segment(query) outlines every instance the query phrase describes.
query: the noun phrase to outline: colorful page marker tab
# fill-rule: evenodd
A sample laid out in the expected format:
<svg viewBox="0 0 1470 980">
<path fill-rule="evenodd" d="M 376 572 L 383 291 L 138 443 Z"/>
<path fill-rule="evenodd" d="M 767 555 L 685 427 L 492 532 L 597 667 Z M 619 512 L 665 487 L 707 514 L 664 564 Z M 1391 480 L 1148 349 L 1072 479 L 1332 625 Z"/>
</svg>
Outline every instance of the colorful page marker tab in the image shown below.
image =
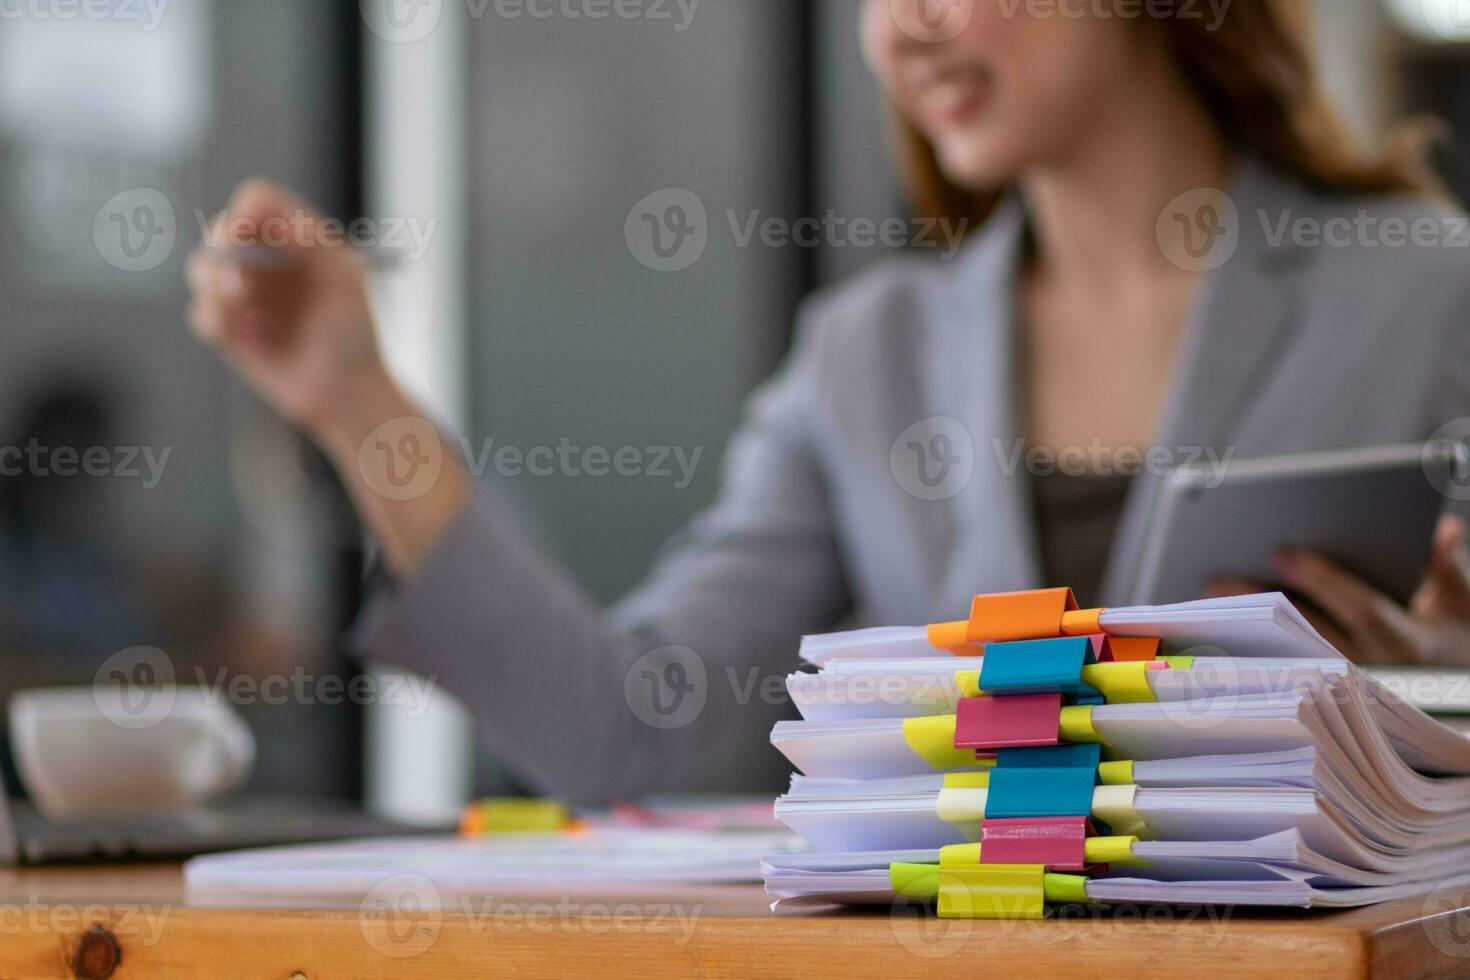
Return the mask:
<svg viewBox="0 0 1470 980">
<path fill-rule="evenodd" d="M 1085 859 L 1089 865 L 1104 864 L 1129 864 L 1136 863 L 1133 853 L 1133 846 L 1139 839 L 1135 836 L 1114 836 L 1091 837 L 1084 842 Z"/>
<path fill-rule="evenodd" d="M 1136 785 L 1117 786 L 1105 785 L 1094 789 L 1091 812 L 1095 818 L 1106 823 L 1113 835 L 1134 836 L 1148 840 L 1152 835 L 1135 809 Z"/>
<path fill-rule="evenodd" d="M 1053 904 L 1090 904 L 1092 900 L 1087 891 L 1088 879 L 1084 876 L 1056 873 L 1047 873 L 1044 877 L 1044 895 L 1047 902 Z"/>
<path fill-rule="evenodd" d="M 968 844 L 948 845 L 940 849 L 940 867 L 959 866 L 964 867 L 977 865 L 981 863 L 981 843 L 970 843 Z"/>
<path fill-rule="evenodd" d="M 940 715 L 904 719 L 903 727 L 904 738 L 913 752 L 935 769 L 943 770 L 958 769 L 974 769 L 980 766 L 973 752 L 962 747 L 956 747 L 957 715 Z"/>
<path fill-rule="evenodd" d="M 1134 760 L 1102 761 L 1097 767 L 1100 781 L 1103 785 L 1131 785 L 1135 783 L 1134 774 Z"/>
<path fill-rule="evenodd" d="M 1083 681 L 1084 668 L 1093 660 L 1091 642 L 1086 637 L 1060 637 L 1051 639 L 988 644 L 980 673 L 979 687 L 989 695 L 1003 695 L 1059 692 L 1074 696 L 1092 693 L 1091 686 Z"/>
<path fill-rule="evenodd" d="M 1108 638 L 1113 661 L 1126 662 L 1149 661 L 1159 658 L 1161 643 L 1159 637 L 1123 637 L 1112 635 Z"/>
<path fill-rule="evenodd" d="M 964 829 L 976 831 L 969 836 L 978 837 L 979 825 L 984 818 L 989 790 L 982 788 L 944 788 L 939 791 L 936 804 L 936 815 L 942 820 L 951 824 L 959 825 Z"/>
<path fill-rule="evenodd" d="M 1056 816 L 1087 816 L 1092 812 L 1096 770 L 1052 768 L 997 768 L 992 772 L 984 812 L 986 818 L 1022 818 Z"/>
<path fill-rule="evenodd" d="M 1084 871 L 1088 865 L 1084 843 L 1093 832 L 1088 818 L 1084 816 L 988 819 L 981 830 L 981 862 L 985 864 L 1041 864 L 1053 871 Z"/>
<path fill-rule="evenodd" d="M 980 697 L 983 693 L 979 681 L 981 672 L 977 670 L 959 671 L 955 673 L 955 686 L 961 697 L 966 698 Z"/>
<path fill-rule="evenodd" d="M 1109 703 L 1117 704 L 1134 703 L 1151 703 L 1157 700 L 1147 676 L 1152 672 L 1152 662 L 1137 661 L 1133 662 L 1110 662 L 1083 666 L 1080 670 L 1080 680 L 1100 691 Z"/>
<path fill-rule="evenodd" d="M 941 918 L 1001 919 L 1037 919 L 1046 917 L 1046 869 L 1039 865 L 993 865 L 970 868 L 941 868 L 937 870 L 938 888 L 938 913 Z"/>
<path fill-rule="evenodd" d="M 890 866 L 890 884 L 895 894 L 902 897 L 922 901 L 931 901 L 937 897 L 939 889 L 938 885 L 939 867 L 931 865 L 896 863 Z"/>
<path fill-rule="evenodd" d="M 1043 747 L 1005 748 L 996 751 L 996 767 L 1049 768 L 1079 768 L 1098 769 L 1101 764 L 1101 746 L 1096 744 L 1069 744 Z"/>
<path fill-rule="evenodd" d="M 470 804 L 463 813 L 460 825 L 461 833 L 468 836 L 495 834 L 555 833 L 568 829 L 572 822 L 571 815 L 565 806 L 554 801 L 536 799 L 507 798 L 482 800 Z"/>
<path fill-rule="evenodd" d="M 1080 610 L 1071 589 L 1061 588 L 977 596 L 973 598 L 966 639 L 972 643 L 985 643 L 1049 638 L 1066 635 L 1084 635 L 1102 632 L 1099 622 L 1101 610 Z"/>
<path fill-rule="evenodd" d="M 1092 706 L 1070 706 L 1060 709 L 1058 720 L 1058 730 L 1061 740 L 1076 743 L 1105 743 L 1105 739 L 1097 732 L 1092 723 Z"/>
<path fill-rule="evenodd" d="M 987 697 L 964 699 L 958 703 L 953 745 L 958 749 L 981 749 L 1049 745 L 1057 745 L 1062 709 L 1061 694 L 1039 694 L 995 698 Z"/>
<path fill-rule="evenodd" d="M 967 620 L 948 623 L 934 624 L 927 627 L 927 637 L 930 644 L 937 649 L 957 656 L 972 657 L 983 656 L 984 650 L 983 644 L 971 643 L 967 638 L 969 624 Z"/>
</svg>

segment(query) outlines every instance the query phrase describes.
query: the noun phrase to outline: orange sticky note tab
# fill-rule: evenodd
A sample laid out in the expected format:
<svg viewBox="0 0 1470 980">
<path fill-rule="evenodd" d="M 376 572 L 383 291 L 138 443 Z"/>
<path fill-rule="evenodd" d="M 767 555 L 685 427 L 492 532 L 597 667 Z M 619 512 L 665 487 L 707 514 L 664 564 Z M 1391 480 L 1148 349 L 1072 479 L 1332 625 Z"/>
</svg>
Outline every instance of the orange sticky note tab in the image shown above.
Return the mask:
<svg viewBox="0 0 1470 980">
<path fill-rule="evenodd" d="M 927 637 L 930 644 L 937 649 L 945 651 L 957 656 L 970 657 L 983 656 L 984 645 L 970 643 L 967 638 L 968 620 L 948 623 L 934 624 L 927 627 Z"/>
<path fill-rule="evenodd" d="M 1159 654 L 1161 642 L 1158 637 L 1129 637 L 1109 636 L 1109 644 L 1114 660 L 1121 662 L 1155 661 Z"/>
<path fill-rule="evenodd" d="M 1079 610 L 1074 594 L 1068 587 L 976 596 L 973 601 L 966 636 L 970 643 L 998 642 L 1050 638 L 1065 635 L 1083 635 L 1099 632 L 1097 622 L 1102 610 Z"/>
</svg>

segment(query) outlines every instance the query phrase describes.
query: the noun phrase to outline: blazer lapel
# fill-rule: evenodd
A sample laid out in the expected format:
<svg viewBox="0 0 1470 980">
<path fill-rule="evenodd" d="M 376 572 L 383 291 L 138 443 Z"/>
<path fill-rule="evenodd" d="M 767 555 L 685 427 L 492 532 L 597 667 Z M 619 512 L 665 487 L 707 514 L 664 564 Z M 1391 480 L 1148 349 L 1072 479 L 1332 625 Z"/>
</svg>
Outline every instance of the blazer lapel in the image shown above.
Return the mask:
<svg viewBox="0 0 1470 980">
<path fill-rule="evenodd" d="M 1154 444 L 1181 453 L 1207 448 L 1223 455 L 1233 444 L 1298 327 L 1297 299 L 1312 252 L 1293 245 L 1288 234 L 1278 242 L 1272 240 L 1281 223 L 1297 214 L 1308 197 L 1303 189 L 1274 174 L 1253 158 L 1242 161 L 1228 194 L 1236 206 L 1239 239 L 1235 254 L 1206 280 L 1180 356 Z M 1119 525 L 1102 590 L 1110 605 L 1133 602 L 1133 576 L 1160 479 L 1158 474 L 1144 474 L 1133 487 Z"/>
<path fill-rule="evenodd" d="M 1039 571 L 1023 462 L 1014 456 L 1020 437 L 1016 354 L 1017 290 L 1026 215 L 1015 194 L 1003 201 L 981 235 L 947 273 L 943 286 L 929 296 L 928 322 L 934 325 L 922 366 L 931 413 L 958 419 L 967 433 L 973 472 L 966 486 L 951 499 L 927 507 L 926 529 L 943 535 L 943 541 L 925 540 L 930 555 L 948 557 L 931 569 L 931 593 L 937 612 L 966 608 L 976 593 L 1031 587 Z"/>
</svg>

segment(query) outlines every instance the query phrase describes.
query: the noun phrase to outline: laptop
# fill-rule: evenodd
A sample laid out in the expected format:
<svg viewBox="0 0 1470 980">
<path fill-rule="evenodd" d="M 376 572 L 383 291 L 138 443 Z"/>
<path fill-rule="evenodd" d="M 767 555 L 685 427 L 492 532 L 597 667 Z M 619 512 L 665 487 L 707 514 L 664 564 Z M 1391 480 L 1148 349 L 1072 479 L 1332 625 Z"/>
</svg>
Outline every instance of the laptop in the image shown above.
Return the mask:
<svg viewBox="0 0 1470 980">
<path fill-rule="evenodd" d="M 48 820 L 29 803 L 0 795 L 0 866 L 107 860 L 180 859 L 200 854 L 245 848 L 357 838 L 445 832 L 450 828 L 407 825 L 371 815 L 354 803 L 323 798 L 246 796 L 174 814 L 106 819 L 92 818 L 62 823 Z"/>
</svg>

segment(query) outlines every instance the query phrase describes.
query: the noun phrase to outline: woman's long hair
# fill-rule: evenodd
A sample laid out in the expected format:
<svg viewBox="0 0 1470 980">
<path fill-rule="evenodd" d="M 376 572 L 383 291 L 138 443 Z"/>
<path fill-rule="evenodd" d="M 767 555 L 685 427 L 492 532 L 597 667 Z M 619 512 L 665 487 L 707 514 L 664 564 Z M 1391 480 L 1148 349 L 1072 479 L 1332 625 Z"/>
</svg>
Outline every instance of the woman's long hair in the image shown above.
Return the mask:
<svg viewBox="0 0 1470 980">
<path fill-rule="evenodd" d="M 1382 156 L 1370 157 L 1360 152 L 1322 89 L 1307 47 L 1304 18 L 1284 14 L 1282 0 L 1232 0 L 1227 15 L 1212 29 L 1203 18 L 1143 18 L 1138 25 L 1153 32 L 1208 109 L 1230 145 L 1250 152 L 1315 189 L 1331 193 L 1362 194 L 1406 192 L 1443 193 L 1423 158 L 1426 126 L 1405 127 Z M 944 174 L 933 146 L 913 125 L 899 121 L 900 159 L 915 213 L 953 221 L 952 227 L 975 229 L 988 216 L 999 194 L 970 192 L 955 185 Z"/>
</svg>

